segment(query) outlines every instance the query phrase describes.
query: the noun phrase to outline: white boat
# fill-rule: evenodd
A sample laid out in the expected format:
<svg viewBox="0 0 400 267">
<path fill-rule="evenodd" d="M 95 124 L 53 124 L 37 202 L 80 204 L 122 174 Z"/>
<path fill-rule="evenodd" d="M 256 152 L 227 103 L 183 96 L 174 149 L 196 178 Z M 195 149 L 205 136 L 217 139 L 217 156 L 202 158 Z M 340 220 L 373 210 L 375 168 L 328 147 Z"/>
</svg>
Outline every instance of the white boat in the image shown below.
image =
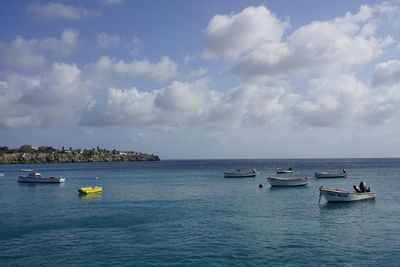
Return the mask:
<svg viewBox="0 0 400 267">
<path fill-rule="evenodd" d="M 243 169 L 238 169 L 234 171 L 224 172 L 225 178 L 248 178 L 257 177 L 255 176 L 259 173 L 254 169 L 253 169 L 250 171 L 243 171 Z"/>
<path fill-rule="evenodd" d="M 31 173 L 25 176 L 20 175 L 18 181 L 22 183 L 63 183 L 65 180 L 65 178 L 57 177 L 44 177 L 39 173 Z"/>
<path fill-rule="evenodd" d="M 32 172 L 35 170 L 33 169 L 21 169 L 20 172 Z"/>
<path fill-rule="evenodd" d="M 346 177 L 348 173 L 347 172 L 344 168 L 342 171 L 343 172 L 334 173 L 336 172 L 318 172 L 314 173 L 315 177 L 318 178 L 342 178 Z"/>
<path fill-rule="evenodd" d="M 358 201 L 375 199 L 376 197 L 376 193 L 374 192 L 350 192 L 338 189 L 328 188 L 322 186 L 319 188 L 320 192 L 320 198 L 322 194 L 328 202 L 351 202 Z"/>
<path fill-rule="evenodd" d="M 302 178 L 285 178 L 271 177 L 271 176 L 267 178 L 269 183 L 270 183 L 271 187 L 289 187 L 300 186 L 304 186 L 308 184 L 310 179 L 308 177 Z"/>
<path fill-rule="evenodd" d="M 289 169 L 277 169 L 277 174 L 290 174 L 294 171 L 293 170 L 292 168 L 287 168 Z"/>
</svg>

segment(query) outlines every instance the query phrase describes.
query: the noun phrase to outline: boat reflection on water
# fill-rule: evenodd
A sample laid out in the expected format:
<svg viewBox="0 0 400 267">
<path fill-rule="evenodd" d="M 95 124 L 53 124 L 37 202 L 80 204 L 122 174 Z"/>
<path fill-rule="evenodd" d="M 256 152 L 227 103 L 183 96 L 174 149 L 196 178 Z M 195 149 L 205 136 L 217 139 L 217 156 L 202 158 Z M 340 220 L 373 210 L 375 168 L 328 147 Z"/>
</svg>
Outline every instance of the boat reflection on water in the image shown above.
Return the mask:
<svg viewBox="0 0 400 267">
<path fill-rule="evenodd" d="M 60 187 L 60 188 L 65 187 L 65 183 L 23 183 L 19 182 L 18 185 L 18 186 L 23 187 L 39 187 L 37 188 L 44 187 L 50 187 L 52 188 L 57 187 L 55 188 Z"/>
<path fill-rule="evenodd" d="M 98 193 L 85 194 L 81 194 L 77 195 L 80 197 L 78 198 L 85 199 L 97 199 L 102 198 L 102 192 L 98 192 Z"/>
<path fill-rule="evenodd" d="M 357 201 L 355 202 L 351 202 L 351 204 L 347 203 L 333 203 L 329 202 L 321 203 L 319 205 L 320 210 L 349 210 L 350 212 L 353 211 L 360 209 L 375 207 L 375 201 Z"/>
</svg>

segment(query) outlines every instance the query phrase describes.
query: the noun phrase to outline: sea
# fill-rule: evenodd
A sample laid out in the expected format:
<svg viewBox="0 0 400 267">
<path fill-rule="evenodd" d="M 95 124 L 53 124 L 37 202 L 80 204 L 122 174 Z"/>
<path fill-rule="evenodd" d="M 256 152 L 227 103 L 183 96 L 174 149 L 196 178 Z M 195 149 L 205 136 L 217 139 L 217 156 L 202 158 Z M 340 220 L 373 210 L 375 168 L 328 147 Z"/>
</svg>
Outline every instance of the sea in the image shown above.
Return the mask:
<svg viewBox="0 0 400 267">
<path fill-rule="evenodd" d="M 377 159 L 273 159 L 233 160 L 165 160 L 149 162 L 65 163 L 18 165 L 0 165 L 0 172 L 6 175 L 0 178 L 0 266 L 400 266 L 400 158 L 381 158 Z M 347 203 L 327 203 L 324 198 L 319 199 L 319 186 L 350 190 L 363 180 L 377 195 L 376 200 Z M 283 177 L 311 177 L 311 182 L 307 186 L 292 188 L 270 188 L 266 178 L 270 175 L 276 175 L 276 168 L 294 168 L 294 173 Z M 62 184 L 23 184 L 16 182 L 22 168 L 33 168 L 45 176 L 62 176 L 67 180 Z M 256 178 L 224 179 L 224 171 L 237 168 L 255 169 L 260 173 Z M 345 168 L 350 173 L 346 178 L 314 179 L 314 171 L 340 171 Z M 103 186 L 103 193 L 84 195 L 78 195 L 78 188 L 85 186 Z"/>
</svg>

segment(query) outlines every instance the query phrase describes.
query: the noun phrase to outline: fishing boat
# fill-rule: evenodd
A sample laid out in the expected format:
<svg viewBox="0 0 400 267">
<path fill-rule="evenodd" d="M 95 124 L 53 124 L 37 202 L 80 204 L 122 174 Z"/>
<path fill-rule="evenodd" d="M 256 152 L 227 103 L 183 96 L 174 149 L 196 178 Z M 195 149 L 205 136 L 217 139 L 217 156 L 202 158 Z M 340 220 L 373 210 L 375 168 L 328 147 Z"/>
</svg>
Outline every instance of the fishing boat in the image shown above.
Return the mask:
<svg viewBox="0 0 400 267">
<path fill-rule="evenodd" d="M 371 200 L 376 198 L 376 193 L 374 192 L 351 192 L 338 189 L 328 188 L 322 186 L 319 188 L 320 192 L 320 199 L 322 194 L 328 202 L 352 202 L 366 200 Z"/>
<path fill-rule="evenodd" d="M 304 186 L 308 184 L 310 179 L 308 177 L 302 178 L 283 178 L 273 177 L 269 176 L 267 179 L 271 186 L 272 187 L 289 187 L 300 186 Z"/>
<path fill-rule="evenodd" d="M 98 186 L 93 186 L 89 187 L 82 187 L 78 189 L 78 191 L 80 194 L 84 194 L 97 193 L 102 192 L 102 187 Z"/>
<path fill-rule="evenodd" d="M 293 170 L 292 168 L 287 168 L 289 169 L 277 169 L 277 174 L 290 174 L 294 171 Z"/>
<path fill-rule="evenodd" d="M 20 175 L 18 181 L 22 183 L 63 183 L 65 180 L 65 178 L 59 177 L 53 177 L 55 176 L 49 177 L 44 177 L 39 173 L 29 173 L 28 175 L 24 176 Z"/>
<path fill-rule="evenodd" d="M 318 178 L 342 178 L 346 177 L 348 173 L 347 173 L 346 169 L 343 169 L 342 172 L 318 172 L 314 173 L 315 177 Z"/>
<path fill-rule="evenodd" d="M 250 178 L 257 177 L 255 176 L 259 173 L 254 169 L 253 169 L 250 171 L 245 171 L 242 169 L 235 169 L 237 170 L 233 171 L 224 172 L 225 178 Z"/>
</svg>

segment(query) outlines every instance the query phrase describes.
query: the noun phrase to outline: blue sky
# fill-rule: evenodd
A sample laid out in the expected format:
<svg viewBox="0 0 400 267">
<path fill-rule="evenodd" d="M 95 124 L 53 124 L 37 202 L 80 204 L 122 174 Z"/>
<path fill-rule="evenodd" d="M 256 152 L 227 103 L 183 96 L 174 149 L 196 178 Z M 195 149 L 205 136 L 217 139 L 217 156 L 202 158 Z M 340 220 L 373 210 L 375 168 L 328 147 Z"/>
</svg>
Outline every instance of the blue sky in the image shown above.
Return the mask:
<svg viewBox="0 0 400 267">
<path fill-rule="evenodd" d="M 149 1 L 98 0 L 94 1 L 1 1 L 0 6 L 0 134 L 1 146 L 18 147 L 24 144 L 90 148 L 99 146 L 111 149 L 131 150 L 157 154 L 163 159 L 226 158 L 299 158 L 322 157 L 399 157 L 400 58 L 399 53 L 400 1 L 392 1 Z"/>
</svg>

